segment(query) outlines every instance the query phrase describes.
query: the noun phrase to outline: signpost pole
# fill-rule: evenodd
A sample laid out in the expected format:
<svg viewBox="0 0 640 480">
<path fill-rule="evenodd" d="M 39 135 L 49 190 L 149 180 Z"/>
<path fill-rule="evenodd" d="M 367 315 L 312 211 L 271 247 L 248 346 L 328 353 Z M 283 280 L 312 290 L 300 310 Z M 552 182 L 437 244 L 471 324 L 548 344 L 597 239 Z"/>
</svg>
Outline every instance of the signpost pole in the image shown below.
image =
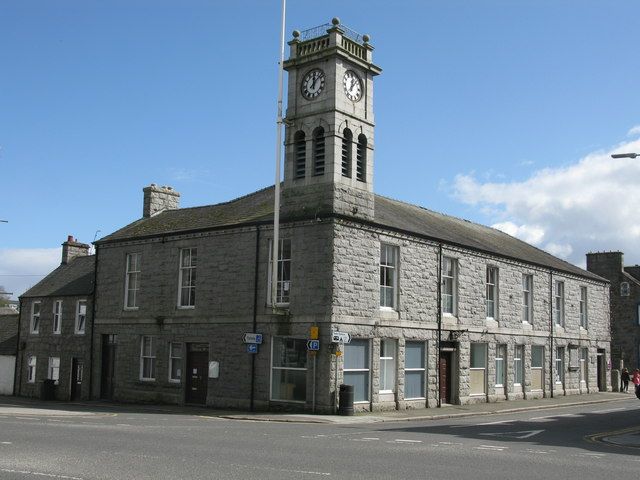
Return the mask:
<svg viewBox="0 0 640 480">
<path fill-rule="evenodd" d="M 313 373 L 312 394 L 312 413 L 316 414 L 315 413 L 316 407 L 316 365 L 317 359 L 316 361 L 317 356 L 316 352 L 313 352 Z"/>
</svg>

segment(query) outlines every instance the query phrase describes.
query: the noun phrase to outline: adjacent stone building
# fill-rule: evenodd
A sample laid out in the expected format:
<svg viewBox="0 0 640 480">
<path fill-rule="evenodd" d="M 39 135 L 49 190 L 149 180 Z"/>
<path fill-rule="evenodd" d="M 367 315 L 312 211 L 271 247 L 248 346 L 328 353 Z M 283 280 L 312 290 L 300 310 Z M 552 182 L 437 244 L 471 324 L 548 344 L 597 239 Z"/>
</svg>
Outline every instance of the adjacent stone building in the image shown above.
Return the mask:
<svg viewBox="0 0 640 480">
<path fill-rule="evenodd" d="M 85 366 L 90 366 L 94 272 L 95 257 L 89 255 L 89 245 L 78 242 L 71 235 L 62 245 L 62 258 L 61 265 L 20 297 L 20 326 L 18 334 L 18 357 L 16 372 L 16 395 L 40 397 L 44 392 L 43 383 L 46 379 L 54 382 L 49 394 L 60 400 L 75 400 L 89 397 L 89 376 L 85 374 Z"/>
<path fill-rule="evenodd" d="M 16 362 L 17 348 L 18 314 L 18 310 L 10 307 L 0 307 L 0 395 L 10 395 L 14 393 L 15 362 Z"/>
<path fill-rule="evenodd" d="M 275 186 L 221 204 L 179 209 L 179 194 L 169 187 L 145 187 L 141 218 L 96 242 L 94 312 L 91 333 L 76 346 L 91 359 L 91 397 L 125 401 L 207 405 L 219 407 L 336 411 L 340 384 L 353 385 L 357 410 L 424 408 L 449 403 L 492 402 L 606 390 L 609 383 L 609 282 L 499 231 L 374 194 L 374 151 L 373 80 L 382 70 L 373 63 L 370 39 L 334 22 L 292 35 L 290 57 L 285 64 L 289 81 L 285 139 L 285 159 L 276 265 L 272 262 Z M 25 330 L 28 318 L 23 318 L 21 334 L 28 337 L 27 355 L 49 355 L 55 344 Z M 55 294 L 39 289 L 23 297 L 22 311 L 34 313 L 27 303 L 52 301 Z M 271 287 L 272 267 L 277 270 L 275 289 Z"/>
<path fill-rule="evenodd" d="M 587 254 L 587 270 L 611 281 L 610 300 L 611 335 L 612 339 L 611 355 L 614 368 L 621 368 L 626 367 L 631 371 L 636 368 L 640 368 L 640 266 L 624 266 L 623 252 L 598 252 Z"/>
</svg>

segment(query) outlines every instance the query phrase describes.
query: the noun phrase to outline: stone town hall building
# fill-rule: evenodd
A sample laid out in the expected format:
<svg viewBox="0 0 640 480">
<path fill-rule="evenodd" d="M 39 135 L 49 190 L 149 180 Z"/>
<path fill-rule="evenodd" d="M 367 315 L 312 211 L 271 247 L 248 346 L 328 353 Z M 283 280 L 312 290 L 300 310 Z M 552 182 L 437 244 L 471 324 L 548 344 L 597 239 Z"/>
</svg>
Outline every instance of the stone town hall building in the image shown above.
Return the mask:
<svg viewBox="0 0 640 480">
<path fill-rule="evenodd" d="M 84 364 L 84 396 L 122 401 L 183 403 L 242 408 L 290 408 L 334 412 L 339 384 L 352 384 L 358 410 L 400 409 L 576 394 L 606 389 L 609 382 L 609 282 L 497 230 L 374 194 L 374 160 L 373 81 L 382 70 L 373 63 L 368 36 L 359 36 L 334 20 L 333 24 L 293 35 L 285 68 L 288 72 L 288 98 L 276 306 L 269 301 L 274 199 L 273 186 L 219 205 L 179 209 L 179 194 L 168 187 L 152 185 L 144 189 L 143 217 L 96 242 L 96 256 L 90 262 L 96 272 L 82 333 L 62 327 L 78 344 L 58 345 L 55 354 L 46 352 L 38 342 L 51 327 L 55 292 L 46 298 L 23 296 L 19 394 L 36 394 L 29 386 L 49 376 L 47 357 L 57 357 L 58 398 L 69 397 L 68 379 L 73 357 Z M 263 342 L 256 347 L 243 343 L 245 333 L 261 333 Z M 319 351 L 306 350 L 314 326 L 319 330 Z M 350 343 L 332 343 L 333 330 L 350 334 Z M 77 322 L 79 297 L 74 297 L 70 322 Z M 39 332 L 30 331 L 37 301 Z"/>
</svg>

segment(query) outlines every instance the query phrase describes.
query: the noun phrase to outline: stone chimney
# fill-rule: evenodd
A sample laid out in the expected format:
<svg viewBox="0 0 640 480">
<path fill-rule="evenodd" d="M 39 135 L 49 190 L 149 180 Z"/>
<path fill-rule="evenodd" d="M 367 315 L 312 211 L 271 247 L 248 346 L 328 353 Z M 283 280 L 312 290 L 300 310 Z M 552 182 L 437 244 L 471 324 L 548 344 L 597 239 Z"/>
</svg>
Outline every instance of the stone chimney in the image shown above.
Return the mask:
<svg viewBox="0 0 640 480">
<path fill-rule="evenodd" d="M 148 218 L 166 210 L 179 209 L 179 202 L 180 194 L 172 189 L 170 186 L 158 186 L 155 184 L 151 184 L 150 186 L 143 188 L 144 195 L 143 212 L 143 218 Z"/>
<path fill-rule="evenodd" d="M 623 270 L 623 253 L 618 251 L 614 252 L 601 252 L 587 253 L 587 270 L 609 280 L 617 278 Z"/>
<path fill-rule="evenodd" d="M 89 254 L 90 245 L 78 242 L 73 236 L 69 235 L 67 241 L 62 244 L 62 264 L 67 264 L 77 257 L 81 256 L 85 256 Z"/>
</svg>

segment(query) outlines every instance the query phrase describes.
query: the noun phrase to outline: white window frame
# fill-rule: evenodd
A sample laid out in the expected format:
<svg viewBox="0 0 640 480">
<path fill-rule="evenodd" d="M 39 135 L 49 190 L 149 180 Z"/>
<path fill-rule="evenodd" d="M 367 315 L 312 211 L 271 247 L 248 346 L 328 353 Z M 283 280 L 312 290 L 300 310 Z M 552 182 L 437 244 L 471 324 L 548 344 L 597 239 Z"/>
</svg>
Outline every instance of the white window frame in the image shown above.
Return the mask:
<svg viewBox="0 0 640 480">
<path fill-rule="evenodd" d="M 486 319 L 497 320 L 498 318 L 499 294 L 499 271 L 498 267 L 490 266 L 486 266 L 486 303 L 485 301 L 486 308 Z"/>
<path fill-rule="evenodd" d="M 457 261 L 454 257 L 443 256 L 442 260 L 441 273 L 442 280 L 441 289 L 441 306 L 443 315 L 448 316 L 457 316 L 457 280 L 458 266 Z M 445 297 L 451 297 L 451 311 L 448 311 L 445 306 L 448 303 L 444 301 Z M 446 293 L 447 287 L 450 283 L 451 293 Z M 449 276 L 449 270 L 446 265 L 451 265 L 451 273 Z"/>
<path fill-rule="evenodd" d="M 621 282 L 620 285 L 620 296 L 630 296 L 630 286 L 629 282 Z"/>
<path fill-rule="evenodd" d="M 182 374 L 184 371 L 184 362 L 183 358 L 184 354 L 184 344 L 180 342 L 169 342 L 169 361 L 168 378 L 169 382 L 176 383 L 181 383 L 182 379 Z M 173 377 L 174 362 L 180 361 L 180 368 L 176 377 Z M 179 356 L 175 354 L 175 345 L 179 345 L 180 349 L 180 354 Z"/>
<path fill-rule="evenodd" d="M 380 365 L 379 369 L 380 375 L 380 388 L 379 393 L 382 394 L 393 393 L 396 391 L 397 351 L 397 340 L 384 338 L 380 342 Z M 387 366 L 391 372 L 391 378 L 387 378 Z"/>
<path fill-rule="evenodd" d="M 545 346 L 532 345 L 530 354 L 531 358 L 531 365 L 530 369 L 531 371 L 532 391 L 543 391 L 545 387 L 544 369 L 545 363 Z M 539 372 L 540 378 L 540 389 L 534 389 L 533 384 L 534 372 Z M 537 351 L 541 353 L 541 359 L 540 366 L 534 366 L 534 352 Z"/>
<path fill-rule="evenodd" d="M 555 366 L 555 383 L 559 385 L 563 385 L 565 381 L 565 362 L 564 358 L 565 352 L 565 347 L 556 347 Z"/>
<path fill-rule="evenodd" d="M 514 368 L 514 386 L 522 387 L 524 383 L 524 345 L 515 345 L 514 347 L 513 370 Z M 520 381 L 518 381 L 518 376 L 520 376 Z"/>
<path fill-rule="evenodd" d="M 142 254 L 139 252 L 133 252 L 126 255 L 125 264 L 125 279 L 124 306 L 125 310 L 136 310 L 139 308 L 138 299 L 140 288 L 141 264 L 141 260 Z"/>
<path fill-rule="evenodd" d="M 39 334 L 40 325 L 41 309 L 42 306 L 41 301 L 34 301 L 31 306 L 30 327 L 30 334 Z"/>
<path fill-rule="evenodd" d="M 360 343 L 366 346 L 365 354 L 366 368 L 349 368 L 343 367 L 343 374 L 344 382 L 348 384 L 348 379 L 347 375 L 350 373 L 360 374 L 359 373 L 365 374 L 366 378 L 366 385 L 365 398 L 362 400 L 357 400 L 356 391 L 354 387 L 354 403 L 361 404 L 369 403 L 371 398 L 371 342 L 367 339 L 358 339 L 351 341 L 349 344 L 345 345 L 345 350 L 349 348 L 353 344 Z M 346 357 L 346 350 L 345 355 Z"/>
<path fill-rule="evenodd" d="M 588 348 L 584 347 L 580 349 L 580 381 L 583 387 L 588 384 Z"/>
<path fill-rule="evenodd" d="M 52 330 L 53 334 L 61 334 L 62 315 L 63 309 L 63 300 L 55 300 L 53 303 L 53 319 Z"/>
<path fill-rule="evenodd" d="M 37 357 L 33 355 L 29 355 L 27 358 L 27 383 L 35 383 L 36 379 L 36 377 Z"/>
<path fill-rule="evenodd" d="M 565 323 L 565 287 L 564 281 L 556 280 L 554 283 L 554 302 L 553 307 L 554 321 L 555 325 L 560 327 L 564 327 Z"/>
<path fill-rule="evenodd" d="M 380 243 L 380 258 L 379 262 L 380 276 L 380 310 L 390 310 L 394 311 L 398 309 L 398 283 L 399 259 L 400 255 L 398 246 L 386 243 Z M 390 290 L 391 294 L 390 298 L 391 304 L 387 305 L 387 294 Z"/>
<path fill-rule="evenodd" d="M 75 324 L 74 333 L 81 335 L 85 334 L 86 329 L 87 307 L 87 299 L 81 299 L 76 302 L 76 307 Z M 82 312 L 82 308 L 84 305 L 84 315 Z"/>
<path fill-rule="evenodd" d="M 290 304 L 291 284 L 291 266 L 292 246 L 291 239 L 287 238 L 279 238 L 278 265 L 278 275 L 276 289 L 276 306 L 281 307 L 286 307 Z M 273 239 L 269 239 L 269 257 L 267 287 L 267 304 L 272 306 L 272 280 L 273 258 Z M 288 251 L 289 256 L 285 258 L 285 251 Z"/>
<path fill-rule="evenodd" d="M 507 381 L 507 371 L 506 367 L 507 363 L 507 344 L 496 344 L 495 365 L 495 387 L 505 388 Z M 501 379 L 498 373 L 500 369 L 499 365 L 501 365 L 502 373 Z"/>
<path fill-rule="evenodd" d="M 588 329 L 588 291 L 586 286 L 580 286 L 580 325 L 584 330 Z"/>
<path fill-rule="evenodd" d="M 146 335 L 141 336 L 140 349 L 140 366 L 139 379 L 142 381 L 155 381 L 155 364 L 156 360 L 155 349 L 155 340 L 154 336 Z M 149 361 L 149 370 L 150 376 L 145 376 L 145 360 Z M 145 350 L 145 342 L 148 338 L 149 342 L 149 348 L 147 353 Z"/>
<path fill-rule="evenodd" d="M 522 322 L 524 323 L 533 324 L 533 274 L 523 274 L 522 279 Z"/>
<path fill-rule="evenodd" d="M 426 372 L 426 363 L 425 358 L 426 348 L 426 343 L 423 341 L 406 341 L 405 344 L 405 400 L 423 399 L 426 398 L 425 388 L 426 384 L 426 380 L 425 376 Z M 421 395 L 417 397 L 410 397 L 406 396 L 406 390 L 407 380 L 408 376 L 407 373 L 414 373 L 416 372 L 421 375 Z M 410 345 L 420 346 L 422 355 L 421 356 L 421 362 L 420 367 L 407 367 L 406 362 L 407 357 L 406 352 Z"/>
<path fill-rule="evenodd" d="M 473 373 L 482 371 L 483 377 L 483 392 L 472 392 L 471 387 L 472 383 L 470 377 L 470 390 L 469 392 L 470 396 L 483 396 L 487 394 L 487 362 L 488 344 L 483 342 L 474 342 L 470 344 L 469 366 L 470 376 L 473 376 Z M 472 351 L 476 348 L 483 348 L 483 367 L 476 367 L 472 366 L 474 356 Z"/>
<path fill-rule="evenodd" d="M 59 382 L 60 364 L 60 357 L 49 357 L 48 368 L 47 378 L 54 381 L 57 386 Z"/>
<path fill-rule="evenodd" d="M 195 308 L 196 299 L 195 295 L 197 278 L 196 274 L 197 270 L 197 247 L 190 247 L 188 248 L 181 248 L 179 256 L 179 273 L 177 307 L 181 309 L 191 309 Z M 189 292 L 187 302 L 183 303 L 182 298 L 182 294 L 185 289 Z M 184 256 L 186 252 L 189 252 L 189 265 L 183 265 L 184 261 Z M 188 283 L 183 285 L 183 281 L 188 273 Z M 194 260 L 194 253 L 195 255 L 195 263 Z"/>
</svg>

